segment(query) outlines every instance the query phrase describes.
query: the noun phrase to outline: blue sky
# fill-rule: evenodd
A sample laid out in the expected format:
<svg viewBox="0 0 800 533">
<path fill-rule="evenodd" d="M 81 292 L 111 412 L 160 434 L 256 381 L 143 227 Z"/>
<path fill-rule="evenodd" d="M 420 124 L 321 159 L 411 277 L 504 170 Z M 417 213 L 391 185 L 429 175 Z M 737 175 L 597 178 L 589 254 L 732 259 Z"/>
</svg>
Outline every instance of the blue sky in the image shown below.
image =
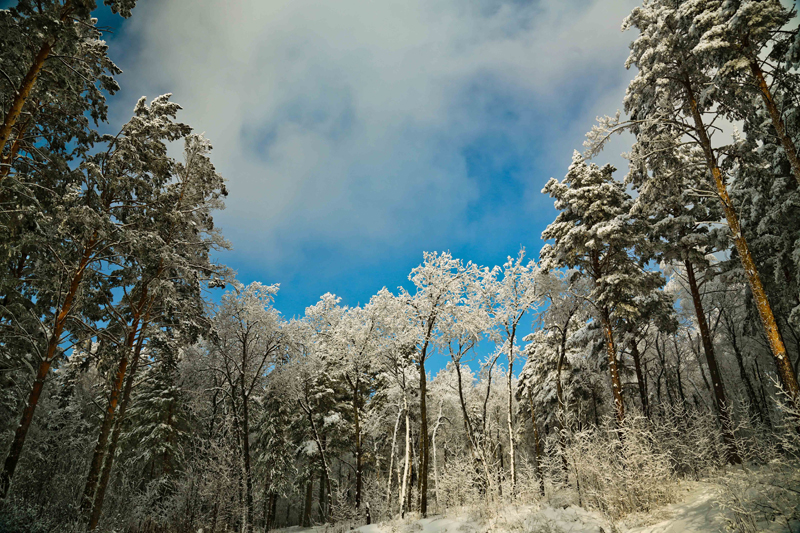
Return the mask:
<svg viewBox="0 0 800 533">
<path fill-rule="evenodd" d="M 421 262 L 423 251 L 449 251 L 458 257 L 491 267 L 525 246 L 530 256 L 538 256 L 541 230 L 556 216 L 550 199 L 539 192 L 549 177 L 561 178 L 596 116 L 616 112 L 633 73 L 623 68 L 632 34 L 619 32 L 622 20 L 637 2 L 608 0 L 531 2 L 491 0 L 280 1 L 142 0 L 125 22 L 99 9 L 100 24 L 116 28 L 108 38 L 111 58 L 125 71 L 118 79 L 123 90 L 109 100 L 113 127 L 127 120 L 137 98 L 171 92 L 184 109 L 179 118 L 207 135 L 215 147 L 211 158 L 228 181 L 227 209 L 215 218 L 234 248 L 218 257 L 238 272 L 239 280 L 282 284 L 276 306 L 288 317 L 299 315 L 325 292 L 334 292 L 349 306 L 365 302 L 382 287 L 408 286 L 407 273 Z M 623 166 L 624 139 L 612 144 L 598 161 Z"/>
</svg>

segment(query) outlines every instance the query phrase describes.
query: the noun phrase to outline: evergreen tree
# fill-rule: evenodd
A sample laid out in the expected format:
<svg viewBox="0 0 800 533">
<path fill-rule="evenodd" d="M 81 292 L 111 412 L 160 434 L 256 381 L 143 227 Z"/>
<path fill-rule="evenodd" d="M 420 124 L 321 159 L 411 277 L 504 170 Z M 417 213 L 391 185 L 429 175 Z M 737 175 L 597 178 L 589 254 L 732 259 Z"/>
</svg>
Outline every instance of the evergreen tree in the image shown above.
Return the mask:
<svg viewBox="0 0 800 533">
<path fill-rule="evenodd" d="M 736 158 L 726 158 L 732 147 L 714 145 L 712 141 L 715 120 L 726 112 L 704 88 L 713 86 L 713 79 L 702 51 L 697 49 L 702 35 L 694 21 L 703 12 L 704 2 L 695 2 L 679 5 L 671 0 L 647 0 L 639 7 L 635 8 L 623 24 L 624 29 L 636 27 L 641 33 L 631 45 L 631 52 L 626 65 L 638 67 L 638 73 L 627 89 L 624 108 L 631 118 L 630 122 L 621 125 L 619 117 L 602 119 L 589 135 L 587 143 L 592 153 L 601 149 L 611 132 L 631 127 L 637 139 L 631 153 L 632 166 L 669 176 L 670 170 L 680 166 L 675 160 L 680 152 L 679 146 L 692 145 L 702 152 L 706 168 L 705 179 L 693 187 L 718 197 L 745 275 L 750 286 L 765 334 L 769 342 L 782 384 L 793 399 L 800 395 L 800 386 L 794 373 L 775 317 L 736 209 L 729 194 L 730 169 L 737 165 Z"/>
<path fill-rule="evenodd" d="M 601 168 L 594 164 L 587 164 L 581 155 L 575 152 L 567 174 L 562 182 L 551 179 L 542 191 L 554 197 L 556 209 L 560 211 L 555 220 L 542 232 L 542 239 L 555 241 L 543 247 L 540 253 L 543 268 L 552 269 L 565 267 L 578 269 L 594 283 L 588 298 L 604 331 L 608 363 L 618 424 L 623 423 L 625 410 L 618 358 L 620 354 L 615 341 L 614 325 L 617 321 L 635 317 L 638 308 L 631 302 L 632 291 L 648 292 L 663 282 L 660 273 L 644 271 L 632 254 L 632 248 L 641 237 L 633 228 L 628 215 L 632 201 L 622 184 L 613 179 L 614 167 L 607 165 Z"/>
</svg>

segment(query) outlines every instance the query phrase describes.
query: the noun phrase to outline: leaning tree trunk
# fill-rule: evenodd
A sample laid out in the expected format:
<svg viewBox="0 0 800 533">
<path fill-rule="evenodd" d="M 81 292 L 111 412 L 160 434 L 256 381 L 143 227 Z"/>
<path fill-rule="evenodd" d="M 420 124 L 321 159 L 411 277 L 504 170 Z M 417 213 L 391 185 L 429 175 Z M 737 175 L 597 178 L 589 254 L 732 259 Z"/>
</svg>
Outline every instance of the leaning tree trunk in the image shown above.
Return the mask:
<svg viewBox="0 0 800 533">
<path fill-rule="evenodd" d="M 756 58 L 750 58 L 749 63 L 750 71 L 758 87 L 761 98 L 770 116 L 773 127 L 789 162 L 794 176 L 800 187 L 800 158 L 798 155 L 798 151 L 793 141 L 788 134 L 779 109 L 775 102 L 762 70 Z"/>
<path fill-rule="evenodd" d="M 131 328 L 126 338 L 123 354 L 119 361 L 117 370 L 108 399 L 88 474 L 80 507 L 80 514 L 86 521 L 91 521 L 98 481 L 103 464 L 109 437 L 113 428 L 118 405 L 125 380 L 129 362 L 128 352 L 132 347 L 137 334 L 141 337 L 139 330 L 139 318 L 138 313 L 134 318 Z M 90 525 L 90 530 L 95 528 Z"/>
<path fill-rule="evenodd" d="M 74 304 L 86 270 L 90 262 L 98 241 L 98 235 L 96 231 L 85 247 L 77 268 L 70 281 L 69 287 L 63 303 L 56 315 L 45 356 L 40 363 L 27 402 L 4 463 L 3 470 L 0 474 L 0 499 L 4 499 L 7 494 L 23 448 L 43 387 L 50 368 L 57 355 L 61 336 Z"/>
<path fill-rule="evenodd" d="M 698 136 L 719 198 L 748 282 L 775 362 L 782 385 L 796 406 L 800 400 L 800 386 L 795 375 L 773 313 L 754 260 L 742 230 L 739 219 L 728 192 L 724 177 L 714 155 L 712 145 L 699 111 L 690 80 L 686 76 L 684 84 L 688 97 L 696 132 Z"/>
<path fill-rule="evenodd" d="M 727 403 L 721 375 L 717 363 L 713 343 L 703 307 L 701 297 L 692 262 L 687 259 L 684 262 L 699 329 L 713 387 L 715 403 L 723 430 L 723 436 L 727 451 L 727 461 L 731 464 L 740 464 L 742 461 L 738 453 L 730 417 L 729 407 Z"/>
<path fill-rule="evenodd" d="M 133 359 L 119 406 L 119 409 L 105 456 L 100 475 L 97 481 L 97 488 L 94 494 L 89 521 L 88 529 L 92 530 L 96 528 L 102 513 L 102 508 L 112 469 L 125 415 L 130 401 L 131 392 L 141 356 L 149 315 L 149 313 L 142 325 L 133 355 Z"/>
<path fill-rule="evenodd" d="M 56 36 L 52 35 L 46 38 L 22 80 L 19 87 L 15 89 L 14 97 L 0 127 L 0 154 L 2 154 L 11 135 L 13 129 L 37 81 L 46 61 L 51 54 L 57 40 Z M 71 0 L 67 0 L 61 10 L 60 17 L 60 22 L 65 23 L 69 18 L 72 12 Z"/>
<path fill-rule="evenodd" d="M 95 528 L 101 515 L 105 491 L 113 464 L 117 442 L 121 428 L 121 416 L 128 403 L 133 382 L 150 317 L 153 301 L 148 292 L 147 283 L 143 288 L 126 340 L 122 357 L 118 365 L 116 377 L 112 384 L 106 409 L 88 474 L 80 509 L 81 516 L 88 519 L 90 531 Z M 129 359 L 127 354 L 133 350 L 133 362 L 126 382 L 125 380 Z M 110 434 L 112 444 L 108 445 Z M 111 435 L 112 427 L 116 436 Z M 118 404 L 120 413 L 116 413 Z M 124 383 L 125 391 L 121 391 Z"/>
</svg>

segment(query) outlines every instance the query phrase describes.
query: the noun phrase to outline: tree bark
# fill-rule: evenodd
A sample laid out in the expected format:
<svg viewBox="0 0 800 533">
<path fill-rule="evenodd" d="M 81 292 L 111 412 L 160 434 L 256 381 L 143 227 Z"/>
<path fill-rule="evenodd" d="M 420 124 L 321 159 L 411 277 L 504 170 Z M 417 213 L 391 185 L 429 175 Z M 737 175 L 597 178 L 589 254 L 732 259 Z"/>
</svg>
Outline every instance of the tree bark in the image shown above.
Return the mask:
<svg viewBox="0 0 800 533">
<path fill-rule="evenodd" d="M 99 518 L 100 510 L 95 502 L 98 498 L 98 482 L 107 454 L 106 449 L 112 429 L 118 431 L 114 424 L 121 391 L 124 383 L 127 392 L 128 385 L 125 378 L 129 362 L 128 355 L 131 350 L 135 351 L 134 357 L 138 358 L 144 338 L 144 334 L 149 320 L 150 306 L 144 312 L 144 318 L 140 327 L 141 314 L 148 302 L 148 287 L 144 285 L 123 349 L 123 354 L 119 362 L 115 380 L 113 381 L 106 409 L 88 474 L 80 509 L 80 515 L 90 523 L 89 530 L 94 529 Z M 101 509 L 104 494 L 99 497 Z M 108 467 L 109 471 L 113 462 L 113 457 Z M 132 376 L 127 379 L 132 384 Z M 138 362 L 136 358 L 134 365 Z"/>
<path fill-rule="evenodd" d="M 543 498 L 545 494 L 544 485 L 544 481 L 541 468 L 541 444 L 535 413 L 534 405 L 531 388 L 528 386 L 528 396 L 530 407 L 532 427 L 533 427 L 534 445 L 534 465 L 539 487 L 540 494 Z"/>
<path fill-rule="evenodd" d="M 93 505 L 99 477 L 105 455 L 109 437 L 111 433 L 120 392 L 123 386 L 128 363 L 127 355 L 123 355 L 119 363 L 118 368 L 106 408 L 87 477 L 80 509 L 81 515 L 91 520 Z M 95 529 L 90 524 L 89 529 Z"/>
<path fill-rule="evenodd" d="M 565 358 L 566 329 L 562 334 L 561 348 L 557 364 L 556 381 L 556 387 L 558 406 L 558 413 L 556 417 L 559 446 L 561 454 L 562 467 L 566 477 L 568 469 L 566 450 L 566 407 L 563 395 L 563 390 L 561 376 L 563 365 Z"/>
<path fill-rule="evenodd" d="M 2 154 L 26 102 L 37 81 L 46 61 L 50 55 L 56 42 L 56 36 L 49 36 L 42 45 L 16 91 L 12 103 L 0 129 L 0 154 Z M 71 0 L 67 0 L 61 10 L 60 23 L 66 22 L 72 12 L 71 5 Z"/>
<path fill-rule="evenodd" d="M 684 84 L 687 93 L 696 131 L 705 155 L 707 165 L 711 173 L 720 201 L 746 276 L 767 338 L 771 349 L 782 385 L 796 406 L 800 400 L 800 386 L 794 373 L 784 344 L 779 332 L 777 323 L 746 240 L 740 225 L 739 219 L 727 190 L 727 186 L 716 160 L 711 143 L 698 108 L 691 84 L 687 77 Z"/>
<path fill-rule="evenodd" d="M 512 329 L 511 335 L 509 335 L 509 347 L 507 383 L 508 387 L 507 396 L 507 422 L 509 437 L 509 451 L 510 461 L 511 483 L 511 496 L 514 497 L 516 490 L 516 479 L 515 442 L 513 426 L 513 392 L 512 388 L 513 368 L 514 356 L 513 351 L 516 329 L 516 324 Z"/>
<path fill-rule="evenodd" d="M 762 423 L 766 422 L 764 413 L 760 402 L 744 365 L 744 358 L 739 345 L 736 335 L 735 326 L 732 320 L 724 310 L 723 313 L 723 318 L 725 326 L 729 333 L 731 346 L 738 365 L 740 377 L 745 387 L 751 407 L 756 410 Z M 764 406 L 765 410 L 768 407 Z"/>
<path fill-rule="evenodd" d="M 441 508 L 438 484 L 439 477 L 438 476 L 437 454 L 436 441 L 436 436 L 442 420 L 442 415 L 443 401 L 440 399 L 439 411 L 434 429 L 432 435 L 433 457 L 434 477 L 435 491 L 435 495 L 437 510 L 437 512 L 441 512 Z"/>
<path fill-rule="evenodd" d="M 426 403 L 427 387 L 427 380 L 424 363 L 425 363 L 426 354 L 424 350 L 419 363 L 420 395 L 420 409 L 421 413 L 420 430 L 421 434 L 420 465 L 420 511 L 423 517 L 427 517 L 427 501 L 428 479 L 429 457 L 428 434 L 428 427 Z"/>
<path fill-rule="evenodd" d="M 93 507 L 98 481 L 106 452 L 107 443 L 114 424 L 117 405 L 119 401 L 119 395 L 125 383 L 125 378 L 129 361 L 128 356 L 128 350 L 132 348 L 136 337 L 139 333 L 139 317 L 136 313 L 131 328 L 128 333 L 121 357 L 108 399 L 108 404 L 106 408 L 87 477 L 80 508 L 80 515 L 89 522 L 93 513 Z"/>
<path fill-rule="evenodd" d="M 648 418 L 650 417 L 649 408 L 649 404 L 645 380 L 641 365 L 641 357 L 638 348 L 638 344 L 634 334 L 631 340 L 631 353 L 634 363 L 635 370 L 637 378 L 638 386 L 643 413 Z"/>
<path fill-rule="evenodd" d="M 303 527 L 307 528 L 311 526 L 311 513 L 313 494 L 313 470 L 310 474 L 309 479 L 307 483 L 306 490 L 302 523 Z"/>
<path fill-rule="evenodd" d="M 620 376 L 616 356 L 616 348 L 614 343 L 613 332 L 608 309 L 604 307 L 601 311 L 601 319 L 603 323 L 604 331 L 606 339 L 607 354 L 612 385 L 612 390 L 615 407 L 616 420 L 619 426 L 623 425 L 625 413 Z"/>
<path fill-rule="evenodd" d="M 723 437 L 726 444 L 727 460 L 730 464 L 738 464 L 742 462 L 737 450 L 723 383 L 716 359 L 713 343 L 703 307 L 701 297 L 692 262 L 687 259 L 684 263 L 699 329 L 713 387 L 715 402 L 723 430 Z"/>
<path fill-rule="evenodd" d="M 4 499 L 7 494 L 23 448 L 43 387 L 46 378 L 57 353 L 61 335 L 72 309 L 86 270 L 98 241 L 98 235 L 96 231 L 84 249 L 77 268 L 70 281 L 69 287 L 63 303 L 57 314 L 49 340 L 46 354 L 40 363 L 27 402 L 4 463 L 3 470 L 0 474 L 0 499 Z"/>
<path fill-rule="evenodd" d="M 775 102 L 762 70 L 758 63 L 756 58 L 749 59 L 749 67 L 752 75 L 758 87 L 761 98 L 770 115 L 771 121 L 791 167 L 794 177 L 800 187 L 800 160 L 797 149 L 792 140 L 787 133 L 785 125 L 780 112 Z"/>
<path fill-rule="evenodd" d="M 102 466 L 102 471 L 97 482 L 97 488 L 94 493 L 88 529 L 91 530 L 95 529 L 101 516 L 104 499 L 111 473 L 126 411 L 130 401 L 131 392 L 141 356 L 149 314 L 148 310 L 148 315 L 143 322 L 133 354 L 133 359 L 119 406 L 119 410 L 116 419 Z"/>
<path fill-rule="evenodd" d="M 396 445 L 396 439 L 403 409 L 399 408 L 394 428 L 390 453 L 390 460 L 388 470 L 387 480 L 386 501 L 387 507 L 389 506 L 391 495 L 392 476 L 394 464 Z"/>
<path fill-rule="evenodd" d="M 277 501 L 277 494 L 273 493 L 269 493 L 267 499 L 266 512 L 264 528 L 264 532 L 266 533 L 272 529 L 274 525 L 275 521 Z"/>
<path fill-rule="evenodd" d="M 403 474 L 400 489 L 399 498 L 401 517 L 404 517 L 407 510 L 407 501 L 406 494 L 408 487 L 410 463 L 411 461 L 411 444 L 410 421 L 408 402 L 404 390 L 404 406 L 403 410 L 405 414 L 405 448 Z"/>
</svg>

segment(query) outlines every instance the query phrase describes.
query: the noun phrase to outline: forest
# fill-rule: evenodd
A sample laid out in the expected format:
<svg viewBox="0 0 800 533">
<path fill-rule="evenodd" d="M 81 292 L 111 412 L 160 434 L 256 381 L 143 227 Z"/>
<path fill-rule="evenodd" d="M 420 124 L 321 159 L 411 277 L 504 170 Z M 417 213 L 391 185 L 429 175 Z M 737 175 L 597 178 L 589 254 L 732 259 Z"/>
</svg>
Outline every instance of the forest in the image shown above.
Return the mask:
<svg viewBox="0 0 800 533">
<path fill-rule="evenodd" d="M 21 0 L 0 12 L 0 226 L 0 532 L 262 532 L 295 526 L 340 532 L 375 523 L 399 530 L 422 518 L 463 512 L 479 521 L 499 518 L 506 509 L 581 508 L 604 522 L 602 531 L 626 531 L 683 499 L 690 482 L 711 485 L 728 531 L 800 531 L 800 41 L 795 6 L 775 0 L 643 0 L 621 24 L 631 41 L 626 65 L 634 74 L 617 114 L 598 118 L 561 179 L 551 178 L 542 189 L 558 213 L 541 235 L 541 250 L 509 250 L 505 264 L 486 267 L 444 251 L 424 253 L 403 287 L 383 288 L 361 305 L 349 306 L 327 292 L 300 317 L 287 318 L 274 306 L 279 284 L 238 282 L 234 269 L 221 263 L 229 244 L 213 221 L 228 195 L 225 179 L 214 168 L 211 142 L 178 119 L 181 108 L 169 94 L 139 100 L 126 124 L 110 125 L 107 102 L 120 89 L 92 0 Z M 602 162 L 608 141 L 620 133 L 631 139 L 625 171 Z M 497 530 L 562 531 L 556 525 L 529 521 L 514 525 L 491 522 Z M 135 0 L 103 0 L 115 15 L 135 18 Z"/>
</svg>

